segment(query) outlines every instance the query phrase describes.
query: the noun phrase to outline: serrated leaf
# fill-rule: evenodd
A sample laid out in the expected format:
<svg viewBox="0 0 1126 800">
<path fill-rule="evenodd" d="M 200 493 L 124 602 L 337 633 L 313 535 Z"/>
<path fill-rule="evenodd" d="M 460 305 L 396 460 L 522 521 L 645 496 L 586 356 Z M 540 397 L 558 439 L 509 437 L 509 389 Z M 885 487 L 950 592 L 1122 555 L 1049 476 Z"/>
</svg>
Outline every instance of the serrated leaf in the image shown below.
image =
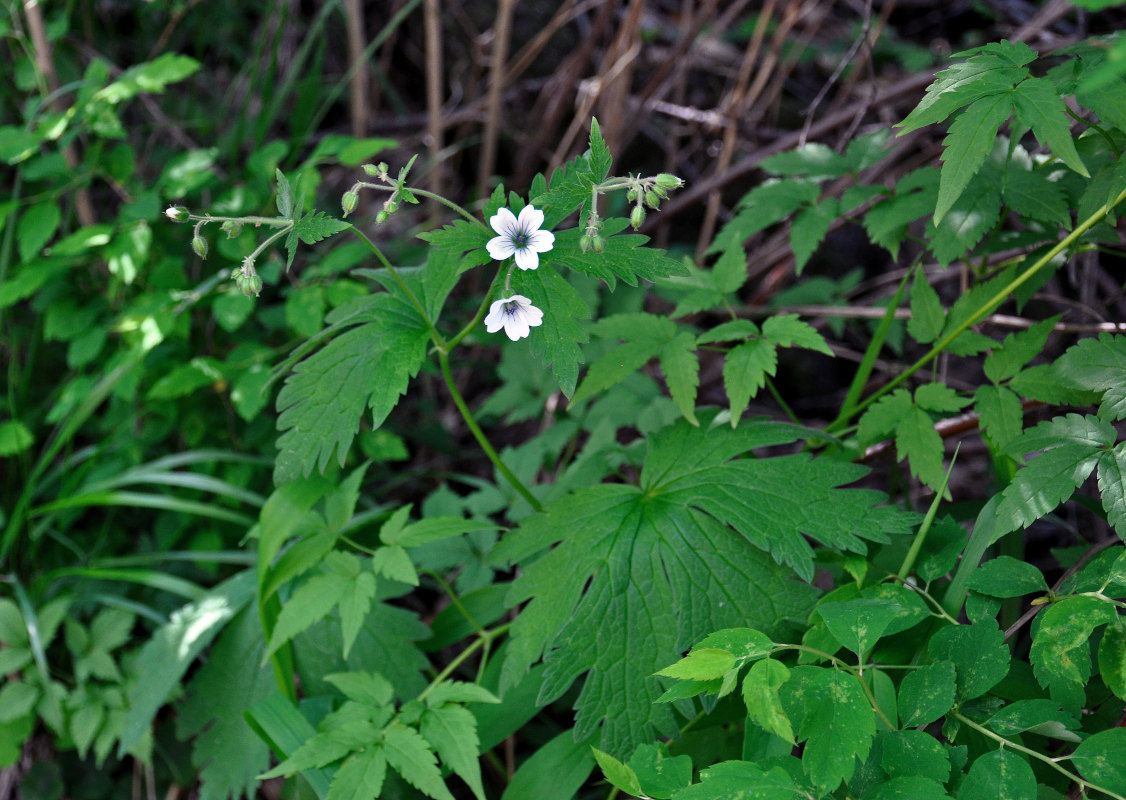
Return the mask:
<svg viewBox="0 0 1126 800">
<path fill-rule="evenodd" d="M 325 800 L 368 800 L 379 796 L 386 776 L 387 762 L 383 750 L 377 747 L 367 747 L 348 756 L 335 773 Z"/>
<path fill-rule="evenodd" d="M 1039 450 L 1043 451 L 1017 472 L 1012 481 L 1002 492 L 1002 498 L 997 508 L 997 527 L 994 537 L 1024 527 L 1053 510 L 1072 495 L 1096 467 L 1104 450 L 1114 444 L 1117 437 L 1113 427 L 1109 423 L 1089 415 L 1068 414 L 1039 424 L 1011 442 L 1005 452 L 1017 455 Z"/>
<path fill-rule="evenodd" d="M 479 744 L 476 719 L 470 711 L 460 706 L 449 705 L 436 708 L 429 708 L 424 711 L 420 725 L 420 732 L 425 739 L 432 744 L 440 759 L 469 786 L 478 800 L 485 800 L 479 761 Z"/>
<path fill-rule="evenodd" d="M 1098 412 L 1100 418 L 1113 422 L 1126 417 L 1126 337 L 1119 335 L 1100 334 L 1098 338 L 1087 338 L 1070 347 L 1058 361 L 1056 367 L 1060 375 L 1080 387 L 1103 392 L 1103 397 Z"/>
<path fill-rule="evenodd" d="M 687 275 L 688 271 L 682 262 L 669 256 L 662 250 L 645 246 L 650 239 L 642 234 L 622 233 L 629 225 L 628 219 L 609 218 L 602 220 L 603 253 L 583 252 L 578 245 L 582 231 L 579 227 L 557 233 L 555 249 L 541 258 L 541 265 L 545 260 L 551 263 L 559 262 L 577 271 L 604 281 L 612 291 L 619 279 L 631 286 L 637 286 L 640 279 L 651 281 L 669 277 Z"/>
<path fill-rule="evenodd" d="M 1000 749 L 981 756 L 974 762 L 965 778 L 958 796 L 960 800 L 1026 800 L 1037 795 L 1036 778 L 1029 764 L 1020 756 L 1008 750 Z"/>
<path fill-rule="evenodd" d="M 590 312 L 585 302 L 570 284 L 550 265 L 542 262 L 536 270 L 518 270 L 513 276 L 513 286 L 517 292 L 530 298 L 544 313 L 542 324 L 529 339 L 528 346 L 542 363 L 550 366 L 562 392 L 569 398 L 574 395 L 578 377 L 578 365 L 584 359 L 579 345 L 589 340 L 586 330 L 578 321 L 590 318 Z"/>
<path fill-rule="evenodd" d="M 942 784 L 928 777 L 915 775 L 907 775 L 893 778 L 875 785 L 870 791 L 865 794 L 865 800 L 949 800 L 950 796 L 945 791 Z"/>
<path fill-rule="evenodd" d="M 996 384 L 1015 377 L 1027 363 L 1042 352 L 1048 338 L 1060 316 L 1055 316 L 1035 324 L 1030 329 L 1007 335 L 998 348 L 993 349 L 986 358 L 984 364 L 984 371 L 987 378 Z"/>
<path fill-rule="evenodd" d="M 739 201 L 737 215 L 721 228 L 708 252 L 715 253 L 741 243 L 758 232 L 781 221 L 802 207 L 816 203 L 820 195 L 820 188 L 813 182 L 797 179 L 770 180 L 754 188 Z"/>
<path fill-rule="evenodd" d="M 888 395 L 883 396 L 863 414 L 859 422 L 858 439 L 862 446 L 867 446 L 884 439 L 893 434 L 902 420 L 906 419 L 913 409 L 913 402 L 910 394 L 906 390 L 898 389 Z"/>
<path fill-rule="evenodd" d="M 957 684 L 960 700 L 972 699 L 983 694 L 1003 679 L 1008 672 L 1011 657 L 1002 633 L 993 620 L 970 625 L 952 625 L 941 630 L 932 636 L 929 645 L 929 651 L 934 659 L 953 662 L 957 669 Z"/>
<path fill-rule="evenodd" d="M 611 155 L 601 132 L 597 119 L 592 118 L 589 139 L 590 154 L 589 159 L 590 167 L 593 179 L 597 182 L 605 181 L 612 163 Z"/>
<path fill-rule="evenodd" d="M 44 247 L 54 235 L 62 218 L 58 201 L 51 200 L 36 204 L 27 209 L 20 217 L 16 227 L 16 238 L 21 263 L 28 263 L 38 256 Z"/>
<path fill-rule="evenodd" d="M 932 216 L 934 212 L 940 178 L 940 171 L 930 166 L 909 173 L 896 184 L 894 195 L 874 205 L 865 216 L 863 224 L 869 236 L 874 243 L 887 249 L 893 257 L 897 257 L 899 248 L 907 234 L 909 225 L 916 220 Z"/>
<path fill-rule="evenodd" d="M 893 778 L 901 777 L 920 776 L 935 782 L 940 786 L 948 781 L 950 772 L 950 763 L 947 751 L 937 739 L 924 731 L 912 730 L 894 730 L 884 733 L 880 738 L 882 752 L 880 764 L 886 773 Z"/>
<path fill-rule="evenodd" d="M 1042 686 L 1049 688 L 1058 683 L 1085 684 L 1091 675 L 1090 638 L 1095 628 L 1118 620 L 1114 608 L 1111 604 L 1093 597 L 1072 596 L 1055 603 L 1041 615 L 1039 628 L 1035 631 L 1029 657 L 1035 676 Z"/>
<path fill-rule="evenodd" d="M 696 648 L 716 648 L 725 650 L 734 656 L 736 666 L 740 667 L 752 661 L 762 658 L 771 653 L 775 646 L 772 640 L 760 631 L 748 628 L 729 628 L 712 633 L 695 645 Z"/>
<path fill-rule="evenodd" d="M 695 405 L 699 380 L 699 361 L 695 351 L 697 347 L 696 337 L 688 331 L 680 331 L 672 341 L 664 344 L 659 353 L 659 362 L 672 398 L 684 417 L 692 424 L 698 424 L 695 412 Z"/>
<path fill-rule="evenodd" d="M 369 321 L 337 336 L 324 347 L 297 364 L 278 396 L 278 428 L 283 432 L 278 441 L 279 452 L 275 467 L 275 482 L 281 484 L 326 468 L 334 453 L 341 467 L 345 463 L 350 445 L 358 430 L 365 405 L 372 410 L 372 428 L 378 428 L 393 409 L 425 357 L 429 331 L 417 313 L 404 299 L 391 295 L 381 295 L 372 300 Z"/>
<path fill-rule="evenodd" d="M 494 526 L 487 523 L 455 517 L 429 517 L 407 525 L 390 538 L 381 533 L 381 540 L 388 544 L 397 544 L 403 547 L 413 547 L 451 537 L 458 536 L 474 531 L 492 529 Z"/>
<path fill-rule="evenodd" d="M 929 383 L 918 386 L 915 392 L 915 401 L 917 406 L 926 410 L 941 413 L 955 413 L 971 402 L 968 398 L 960 397 L 956 391 L 942 383 Z"/>
<path fill-rule="evenodd" d="M 656 672 L 657 675 L 678 679 L 698 681 L 704 681 L 720 678 L 735 666 L 735 657 L 725 649 L 709 648 L 694 648 L 690 653 L 679 661 Z"/>
<path fill-rule="evenodd" d="M 282 608 L 271 636 L 264 658 L 267 658 L 285 643 L 329 614 L 349 589 L 353 579 L 331 573 L 312 577 L 299 588 Z"/>
<path fill-rule="evenodd" d="M 1109 452 L 1104 452 L 1098 461 L 1097 478 L 1103 507 L 1107 514 L 1107 520 L 1116 530 L 1120 538 L 1126 540 L 1126 442 L 1121 442 Z"/>
<path fill-rule="evenodd" d="M 824 339 L 813 327 L 799 318 L 797 314 L 781 314 L 768 317 L 762 325 L 762 336 L 780 347 L 799 347 L 816 351 L 832 357 L 833 352 Z"/>
<path fill-rule="evenodd" d="M 277 195 L 276 200 L 278 209 L 281 216 L 285 218 L 292 218 L 294 207 L 292 187 L 283 172 L 279 169 L 275 169 L 275 174 L 277 185 Z"/>
<path fill-rule="evenodd" d="M 419 733 L 396 720 L 384 729 L 384 751 L 388 764 L 398 772 L 408 783 L 435 800 L 455 800 L 443 781 L 434 755 L 426 741 Z"/>
<path fill-rule="evenodd" d="M 314 244 L 350 227 L 350 224 L 330 217 L 319 210 L 306 215 L 296 222 L 287 234 L 284 245 L 287 252 L 286 271 L 291 267 L 295 256 L 298 240 L 308 244 Z"/>
<path fill-rule="evenodd" d="M 637 776 L 633 769 L 607 753 L 592 747 L 592 751 L 596 761 L 603 774 L 610 783 L 619 790 L 630 796 L 638 796 L 642 794 L 641 786 Z"/>
<path fill-rule="evenodd" d="M 848 159 L 821 143 L 811 142 L 801 147 L 771 156 L 761 162 L 761 168 L 776 175 L 808 177 L 814 180 L 822 180 L 849 174 L 851 170 L 851 165 Z"/>
<path fill-rule="evenodd" d="M 742 686 L 742 695 L 750 718 L 765 730 L 778 736 L 791 744 L 796 744 L 791 724 L 782 707 L 778 689 L 789 679 L 789 670 L 779 661 L 767 658 L 754 663 L 744 679 Z"/>
<path fill-rule="evenodd" d="M 968 588 L 990 596 L 1004 598 L 1017 597 L 1032 593 L 1049 591 L 1043 575 L 1034 565 L 1008 556 L 1000 556 L 986 562 L 972 573 L 967 583 Z"/>
<path fill-rule="evenodd" d="M 1052 737 L 1078 742 L 1080 737 L 1069 733 L 1080 726 L 1076 719 L 1060 709 L 1059 704 L 1051 700 L 1038 698 L 1017 701 L 1005 707 L 988 719 L 987 725 L 997 733 L 1007 737 L 1027 731 L 1048 735 L 1061 732 L 1065 735 Z"/>
<path fill-rule="evenodd" d="M 579 387 L 574 394 L 572 403 L 577 403 L 602 391 L 618 383 L 656 356 L 661 346 L 660 340 L 646 335 L 644 329 L 638 333 L 638 338 L 619 344 L 592 363 Z M 637 319 L 639 324 L 650 315 L 628 315 Z"/>
<path fill-rule="evenodd" d="M 398 545 L 390 545 L 376 549 L 372 559 L 372 568 L 375 573 L 391 580 L 399 581 L 416 587 L 419 582 L 417 571 L 409 555 L 403 547 Z"/>
<path fill-rule="evenodd" d="M 899 136 L 922 127 L 945 120 L 955 111 L 982 98 L 1009 92 L 1015 84 L 1028 76 L 1028 70 L 992 55 L 982 55 L 954 65 L 936 75 L 936 80 L 927 89 L 924 98 L 900 125 Z"/>
<path fill-rule="evenodd" d="M 938 223 L 928 227 L 928 232 L 931 237 L 931 248 L 938 262 L 945 267 L 955 260 L 966 256 L 996 224 L 1000 216 L 1001 199 L 999 186 L 985 179 L 978 173 Z"/>
<path fill-rule="evenodd" d="M 753 339 L 730 350 L 725 359 L 723 371 L 725 390 L 730 405 L 731 427 L 736 427 L 749 402 L 765 384 L 767 377 L 775 375 L 777 367 L 777 350 L 774 344 L 764 339 Z"/>
<path fill-rule="evenodd" d="M 1012 99 L 1017 118 L 1031 129 L 1040 143 L 1046 146 L 1071 169 L 1080 175 L 1089 178 L 1090 174 L 1077 152 L 1069 130 L 1071 119 L 1068 115 L 1066 105 L 1050 80 L 1043 78 L 1028 78 L 1017 85 Z"/>
<path fill-rule="evenodd" d="M 331 684 L 343 693 L 348 699 L 358 703 L 372 706 L 377 708 L 389 705 L 393 699 L 394 688 L 388 680 L 378 673 L 354 671 L 328 674 L 324 676 L 325 681 Z"/>
<path fill-rule="evenodd" d="M 701 770 L 699 783 L 687 787 L 675 793 L 675 800 L 790 800 L 801 795 L 791 776 L 779 765 L 766 770 L 756 764 L 744 761 L 724 761 Z"/>
<path fill-rule="evenodd" d="M 371 602 L 376 592 L 375 576 L 370 572 L 361 572 L 354 580 L 352 585 L 339 600 L 342 631 L 343 657 L 347 658 L 366 617 L 371 608 Z"/>
<path fill-rule="evenodd" d="M 668 800 L 678 791 L 691 784 L 693 770 L 691 758 L 686 755 L 670 756 L 667 747 L 663 744 L 647 744 L 638 748 L 626 763 L 635 773 L 644 793 L 659 800 Z"/>
<path fill-rule="evenodd" d="M 1083 405 L 1094 404 L 1100 401 L 1100 394 L 1071 385 L 1070 380 L 1064 380 L 1059 373 L 1057 363 L 1028 366 L 1012 378 L 1009 385 L 1019 396 L 1048 403 Z"/>
<path fill-rule="evenodd" d="M 502 701 L 491 692 L 477 684 L 468 683 L 457 681 L 446 681 L 433 688 L 427 696 L 427 704 L 432 707 L 437 707 L 445 703 L 481 703 L 498 704 Z"/>
<path fill-rule="evenodd" d="M 1013 102 L 1009 95 L 1000 94 L 981 98 L 960 114 L 950 126 L 948 135 L 944 140 L 943 164 L 934 218 L 937 225 L 966 189 L 974 175 L 978 172 L 995 145 L 997 130 L 1012 114 Z"/>
<path fill-rule="evenodd" d="M 418 238 L 439 249 L 446 249 L 459 253 L 484 248 L 486 244 L 493 235 L 486 227 L 479 223 L 458 219 L 438 229 L 417 233 Z"/>
<path fill-rule="evenodd" d="M 925 344 L 936 340 L 943 329 L 946 314 L 938 295 L 927 279 L 921 267 L 916 271 L 911 290 L 910 308 L 912 315 L 907 324 L 907 331 L 917 342 Z"/>
<path fill-rule="evenodd" d="M 1102 680 L 1111 691 L 1121 699 L 1126 699 L 1126 627 L 1120 619 L 1106 627 L 1099 645 L 1098 656 L 1099 669 Z"/>
<path fill-rule="evenodd" d="M 895 430 L 896 453 L 898 460 L 907 459 L 911 474 L 936 491 L 943 485 L 945 478 L 945 470 L 943 466 L 943 456 L 944 448 L 942 438 L 935 429 L 933 421 L 924 411 L 917 407 L 912 407 L 898 423 Z"/>
<path fill-rule="evenodd" d="M 790 670 L 790 680 L 783 684 L 780 691 L 783 707 L 790 719 L 798 724 L 797 741 L 805 741 L 802 764 L 808 777 L 822 793 L 834 791 L 842 782 L 851 778 L 859 764 L 867 758 L 876 730 L 874 713 L 857 677 L 831 668 L 800 666 Z"/>
<path fill-rule="evenodd" d="M 1044 222 L 1055 223 L 1066 227 L 1071 225 L 1069 206 L 1061 185 L 1057 182 L 1050 180 L 1045 172 L 1021 169 L 1015 162 L 1009 162 L 1002 195 L 1006 204 L 1020 215 Z"/>
<path fill-rule="evenodd" d="M 522 571 L 509 596 L 510 605 L 531 601 L 514 623 L 501 686 L 513 686 L 535 660 L 548 653 L 541 703 L 558 698 L 581 675 L 590 670 L 579 696 L 576 724 L 580 739 L 602 726 L 601 749 L 621 755 L 653 730 L 676 728 L 668 706 L 652 704 L 663 693 L 652 673 L 676 660 L 688 644 L 721 627 L 751 625 L 765 633 L 809 604 L 809 588 L 791 581 L 759 549 L 771 552 L 777 561 L 793 565 L 801 576 L 813 576 L 813 550 L 804 537 L 860 553 L 865 548 L 858 535 L 882 537 L 880 532 L 904 523 L 897 513 L 870 508 L 881 496 L 868 492 L 833 488 L 858 478 L 862 471 L 847 464 L 801 456 L 729 461 L 735 454 L 797 435 L 770 424 L 752 421 L 733 432 L 722 426 L 710 431 L 702 418 L 700 429 L 682 421 L 652 436 L 640 486 L 598 485 L 579 490 L 550 504 L 544 513 L 531 516 L 495 548 L 491 559 L 522 562 Z M 722 606 L 714 600 L 719 587 L 738 584 L 740 592 L 725 593 Z M 631 636 L 619 636 L 623 624 Z"/>
<path fill-rule="evenodd" d="M 834 198 L 829 198 L 824 201 L 810 206 L 797 212 L 792 219 L 790 239 L 795 261 L 795 272 L 800 275 L 811 257 L 824 238 L 832 224 L 839 214 L 839 202 Z"/>
<path fill-rule="evenodd" d="M 956 686 L 956 668 L 952 661 L 938 661 L 907 673 L 901 684 L 898 698 L 898 702 L 902 726 L 909 727 L 928 724 L 942 717 L 954 706 Z"/>
<path fill-rule="evenodd" d="M 891 624 L 901 613 L 900 608 L 893 603 L 879 599 L 860 598 L 841 602 L 830 602 L 818 604 L 817 611 L 834 637 L 847 648 L 858 655 L 867 653 L 880 638 Z"/>
<path fill-rule="evenodd" d="M 741 242 L 733 242 L 723 252 L 712 267 L 716 291 L 723 293 L 730 293 L 738 291 L 745 283 L 748 276 L 746 251 Z"/>
<path fill-rule="evenodd" d="M 1120 794 L 1126 793 L 1126 728 L 1117 727 L 1095 733 L 1081 743 L 1070 757 L 1073 764 L 1081 776 L 1092 783 L 1106 790 Z"/>
</svg>

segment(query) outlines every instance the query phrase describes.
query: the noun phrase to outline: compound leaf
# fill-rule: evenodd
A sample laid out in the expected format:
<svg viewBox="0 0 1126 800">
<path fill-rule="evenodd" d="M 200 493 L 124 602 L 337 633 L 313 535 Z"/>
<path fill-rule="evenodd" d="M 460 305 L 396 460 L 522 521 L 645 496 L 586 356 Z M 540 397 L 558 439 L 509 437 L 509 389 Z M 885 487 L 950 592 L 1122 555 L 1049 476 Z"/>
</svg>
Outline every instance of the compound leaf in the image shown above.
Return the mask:
<svg viewBox="0 0 1126 800">
<path fill-rule="evenodd" d="M 954 65 L 936 75 L 936 80 L 927 89 L 924 98 L 899 126 L 901 136 L 909 132 L 947 119 L 953 112 L 982 98 L 997 94 L 1008 93 L 1015 84 L 1028 76 L 1028 70 L 996 56 L 983 54 Z"/>
<path fill-rule="evenodd" d="M 433 746 L 441 760 L 455 772 L 471 789 L 478 800 L 485 800 L 479 761 L 479 746 L 476 717 L 464 707 L 450 704 L 424 710 L 420 725 L 420 733 Z"/>
<path fill-rule="evenodd" d="M 936 224 L 940 222 L 969 184 L 995 145 L 997 130 L 1012 114 L 1012 101 L 1008 95 L 993 95 L 977 101 L 959 115 L 950 126 L 948 134 L 944 141 L 943 165 L 934 217 Z"/>
<path fill-rule="evenodd" d="M 416 731 L 395 719 L 384 730 L 384 751 L 388 764 L 393 768 L 410 784 L 435 800 L 455 800 L 443 781 L 436 758 L 427 741 Z"/>
<path fill-rule="evenodd" d="M 1045 78 L 1028 78 L 1017 85 L 1012 98 L 1017 118 L 1031 129 L 1041 144 L 1045 145 L 1070 168 L 1084 177 L 1090 177 L 1088 170 L 1079 156 L 1069 130 L 1070 122 L 1066 106 L 1052 82 Z"/>
</svg>

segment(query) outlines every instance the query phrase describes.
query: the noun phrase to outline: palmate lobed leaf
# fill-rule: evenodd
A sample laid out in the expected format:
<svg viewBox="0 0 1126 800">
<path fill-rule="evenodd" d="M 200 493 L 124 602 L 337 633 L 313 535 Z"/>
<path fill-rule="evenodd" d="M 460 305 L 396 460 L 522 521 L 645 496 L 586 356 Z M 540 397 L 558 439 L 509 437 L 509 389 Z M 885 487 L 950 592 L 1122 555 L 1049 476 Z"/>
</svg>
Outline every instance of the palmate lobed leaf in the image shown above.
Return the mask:
<svg viewBox="0 0 1126 800">
<path fill-rule="evenodd" d="M 340 334 L 322 349 L 309 356 L 295 367 L 278 396 L 278 429 L 284 431 L 278 441 L 279 452 L 275 468 L 275 482 L 280 484 L 325 468 L 334 454 L 343 466 L 350 445 L 358 429 L 365 406 L 371 409 L 373 427 L 378 428 L 396 404 L 425 357 L 428 329 L 414 308 L 404 299 L 394 295 L 382 295 L 373 299 L 364 318 L 373 320 Z"/>
<path fill-rule="evenodd" d="M 492 555 L 496 561 L 521 562 L 523 571 L 510 592 L 509 604 L 531 601 L 516 621 L 502 677 L 502 690 L 516 683 L 541 655 L 547 663 L 540 703 L 558 698 L 578 678 L 588 672 L 577 702 L 576 736 L 583 739 L 601 728 L 601 748 L 613 754 L 624 754 L 655 730 L 664 733 L 677 729 L 669 705 L 652 703 L 663 693 L 654 672 L 678 660 L 681 652 L 708 632 L 726 627 L 752 625 L 768 634 L 785 620 L 806 615 L 815 592 L 776 562 L 789 563 L 806 576 L 812 577 L 812 551 L 802 533 L 834 546 L 863 551 L 862 537 L 879 539 L 906 520 L 898 512 L 871 508 L 883 497 L 875 492 L 835 488 L 861 476 L 863 468 L 804 456 L 730 461 L 752 447 L 794 440 L 796 429 L 762 422 L 744 424 L 738 431 L 708 429 L 703 418 L 698 429 L 683 420 L 653 437 L 640 486 L 597 485 L 561 498 L 504 539 Z M 536 561 L 530 558 L 559 543 Z"/>
</svg>

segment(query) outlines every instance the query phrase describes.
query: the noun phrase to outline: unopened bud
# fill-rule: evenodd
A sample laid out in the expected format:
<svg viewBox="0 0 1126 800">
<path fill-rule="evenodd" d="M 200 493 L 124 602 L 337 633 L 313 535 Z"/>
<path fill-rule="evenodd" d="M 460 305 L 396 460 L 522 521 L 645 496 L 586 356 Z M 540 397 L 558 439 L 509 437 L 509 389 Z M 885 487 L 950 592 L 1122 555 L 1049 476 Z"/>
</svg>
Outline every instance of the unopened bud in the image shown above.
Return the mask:
<svg viewBox="0 0 1126 800">
<path fill-rule="evenodd" d="M 382 224 L 386 222 L 389 217 L 388 211 L 384 210 L 380 210 L 376 216 L 376 220 L 377 224 Z"/>
<path fill-rule="evenodd" d="M 644 222 L 646 217 L 646 212 L 642 206 L 638 205 L 633 208 L 630 217 L 630 223 L 635 231 L 639 229 Z"/>
<path fill-rule="evenodd" d="M 636 188 L 630 188 L 627 193 L 627 201 L 632 202 L 636 201 L 638 195 Z"/>
<path fill-rule="evenodd" d="M 255 298 L 259 296 L 262 286 L 262 280 L 260 276 L 255 273 L 249 274 L 240 271 L 236 277 L 236 283 L 241 292 L 246 296 Z"/>
<path fill-rule="evenodd" d="M 684 185 L 683 180 L 676 176 L 668 173 L 661 173 L 656 176 L 655 181 L 658 186 L 667 189 L 677 189 Z"/>
<path fill-rule="evenodd" d="M 580 238 L 579 245 L 581 252 L 586 253 L 592 248 L 593 240 L 591 236 L 584 233 Z"/>
<path fill-rule="evenodd" d="M 385 209 L 389 215 L 396 212 L 398 207 L 398 203 L 394 200 L 389 200 L 385 205 Z"/>
<path fill-rule="evenodd" d="M 369 164 L 364 164 L 363 167 L 364 172 L 369 176 L 377 176 L 379 173 L 379 168 L 377 165 Z"/>
<path fill-rule="evenodd" d="M 597 254 L 601 254 L 604 249 L 604 239 L 600 236 L 593 236 L 592 247 L 593 251 Z"/>
<path fill-rule="evenodd" d="M 240 235 L 242 228 L 242 223 L 233 220 L 229 220 L 222 223 L 221 229 L 226 233 L 228 239 L 233 239 Z"/>
<path fill-rule="evenodd" d="M 200 236 L 195 236 L 190 243 L 193 250 L 201 259 L 205 259 L 208 254 L 208 244 L 207 240 Z"/>
<path fill-rule="evenodd" d="M 651 208 L 656 209 L 658 208 L 660 200 L 659 196 L 654 191 L 647 191 L 644 195 L 644 203 Z"/>
<path fill-rule="evenodd" d="M 351 213 L 356 209 L 358 202 L 358 194 L 354 191 L 347 191 L 342 197 L 341 203 L 344 216 L 346 216 Z"/>
<path fill-rule="evenodd" d="M 188 221 L 190 214 L 189 210 L 185 207 L 181 206 L 171 206 L 164 211 L 164 213 L 171 221 L 181 222 Z"/>
</svg>

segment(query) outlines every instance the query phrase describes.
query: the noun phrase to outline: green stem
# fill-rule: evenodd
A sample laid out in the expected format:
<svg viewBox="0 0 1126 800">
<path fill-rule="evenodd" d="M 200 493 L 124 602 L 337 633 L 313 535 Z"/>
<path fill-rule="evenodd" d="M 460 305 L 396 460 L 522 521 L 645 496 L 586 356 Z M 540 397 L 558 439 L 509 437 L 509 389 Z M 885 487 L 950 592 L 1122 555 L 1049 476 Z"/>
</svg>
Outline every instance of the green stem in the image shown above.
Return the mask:
<svg viewBox="0 0 1126 800">
<path fill-rule="evenodd" d="M 486 313 L 490 303 L 495 287 L 499 280 L 501 275 L 507 273 L 502 264 L 485 294 L 482 302 L 478 310 L 470 322 L 449 341 L 445 348 L 447 352 L 451 351 L 457 345 L 471 332 L 480 324 Z"/>
<path fill-rule="evenodd" d="M 1083 791 L 1091 790 L 1100 792 L 1118 800 L 1126 800 L 1123 796 L 1085 780 L 1077 774 L 1060 766 L 1055 759 L 1023 746 L 1004 737 L 975 722 L 958 711 L 951 711 L 949 715 L 986 737 L 998 742 L 1003 747 L 1023 753 L 1044 763 L 1080 786 Z"/>
<path fill-rule="evenodd" d="M 1057 256 L 1077 241 L 1080 236 L 1104 218 L 1111 209 L 1126 199 L 1126 189 L 1113 202 L 1109 202 L 1079 225 L 1068 235 L 1047 252 L 1023 273 L 998 292 L 969 317 L 947 334 L 941 337 L 925 355 L 865 400 L 851 409 L 850 416 L 860 413 L 883 396 L 898 387 L 917 371 L 926 365 L 940 354 L 965 331 L 985 318 L 991 311 L 1048 264 Z M 838 427 L 835 423 L 826 429 L 831 431 Z M 842 418 L 835 422 L 844 422 Z"/>
<path fill-rule="evenodd" d="M 536 512 L 543 512 L 543 505 L 503 462 L 481 429 L 456 386 L 449 364 L 449 353 L 440 347 L 437 351 L 443 376 L 456 406 L 479 445 L 496 468 L 512 486 L 529 504 Z"/>
<path fill-rule="evenodd" d="M 494 639 L 506 632 L 510 627 L 512 623 L 506 623 L 491 631 L 483 632 L 477 639 L 454 658 L 430 683 L 420 694 L 416 699 L 423 702 L 429 694 L 442 683 L 475 652 L 488 644 Z"/>
<path fill-rule="evenodd" d="M 427 190 L 417 188 L 413 187 L 404 187 L 412 194 L 428 198 L 441 203 L 480 227 L 487 232 L 492 233 L 491 229 L 477 217 L 461 206 L 440 195 L 434 193 Z"/>
<path fill-rule="evenodd" d="M 382 252 L 365 234 L 353 225 L 349 225 L 349 230 L 365 243 L 381 263 L 392 275 L 396 280 L 429 328 L 432 341 L 439 350 L 447 349 L 447 344 L 433 323 L 422 304 L 408 284 L 404 281 L 399 273 Z"/>
</svg>

